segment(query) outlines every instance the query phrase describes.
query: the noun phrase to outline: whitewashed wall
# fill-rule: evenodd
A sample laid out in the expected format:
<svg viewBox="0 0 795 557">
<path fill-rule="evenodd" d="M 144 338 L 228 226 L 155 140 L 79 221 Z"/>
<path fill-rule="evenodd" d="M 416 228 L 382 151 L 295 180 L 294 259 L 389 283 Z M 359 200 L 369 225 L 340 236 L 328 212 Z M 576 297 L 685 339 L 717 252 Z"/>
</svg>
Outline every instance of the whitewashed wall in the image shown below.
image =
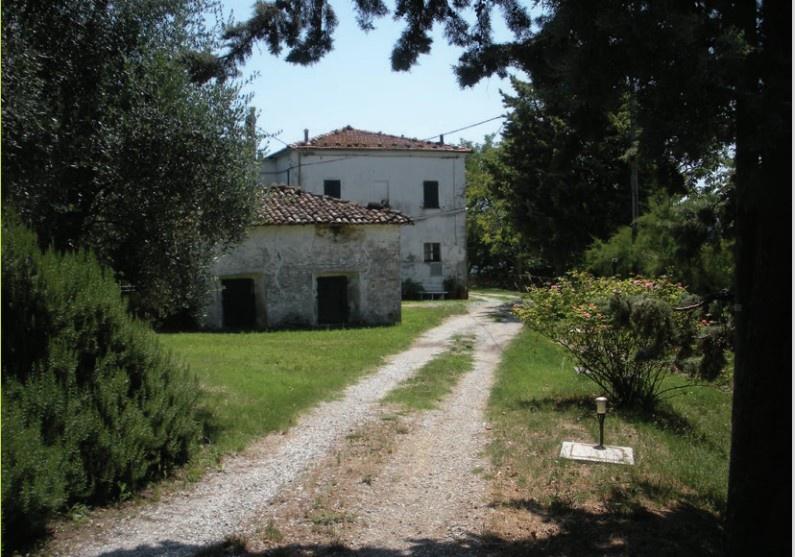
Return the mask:
<svg viewBox="0 0 795 557">
<path fill-rule="evenodd" d="M 205 314 L 205 326 L 219 329 L 223 326 L 221 283 L 224 278 L 252 278 L 254 282 L 258 327 L 313 326 L 317 324 L 316 278 L 320 276 L 345 275 L 349 280 L 348 292 L 350 323 L 387 324 L 399 322 L 401 317 L 399 271 L 400 225 L 373 225 L 333 227 L 309 225 L 251 227 L 243 242 L 216 258 L 212 271 L 216 281 Z"/>
<path fill-rule="evenodd" d="M 416 280 L 430 289 L 440 289 L 443 278 L 453 276 L 465 283 L 467 274 L 466 251 L 465 192 L 465 153 L 419 152 L 396 151 L 392 152 L 342 151 L 304 152 L 296 150 L 286 150 L 267 160 L 263 168 L 263 183 L 287 183 L 312 193 L 323 194 L 323 180 L 334 179 L 341 181 L 341 198 L 365 204 L 387 199 L 391 207 L 411 217 L 415 222 L 415 226 L 403 226 L 401 232 L 401 277 Z M 424 262 L 423 245 L 427 242 L 441 243 L 442 277 L 431 277 L 431 266 Z M 434 180 L 439 183 L 439 209 L 423 209 L 423 181 Z"/>
</svg>

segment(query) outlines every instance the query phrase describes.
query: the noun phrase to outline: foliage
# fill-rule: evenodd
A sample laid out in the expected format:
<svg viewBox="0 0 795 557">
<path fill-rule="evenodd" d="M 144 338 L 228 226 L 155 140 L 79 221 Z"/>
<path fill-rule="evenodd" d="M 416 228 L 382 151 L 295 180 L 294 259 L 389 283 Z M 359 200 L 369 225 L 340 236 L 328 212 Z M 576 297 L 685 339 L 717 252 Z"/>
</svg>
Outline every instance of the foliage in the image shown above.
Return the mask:
<svg viewBox="0 0 795 557">
<path fill-rule="evenodd" d="M 727 224 L 723 216 L 723 206 L 726 202 L 716 193 L 701 190 L 685 197 L 659 195 L 652 200 L 649 212 L 639 218 L 637 222 L 637 237 L 633 240 L 630 227 L 623 227 L 606 241 L 597 240 L 585 253 L 584 268 L 590 272 L 604 276 L 615 275 L 626 277 L 635 274 L 655 277 L 665 275 L 686 285 L 691 292 L 705 294 L 731 289 L 733 280 L 733 243 L 728 237 Z"/>
<path fill-rule="evenodd" d="M 447 292 L 446 297 L 449 299 L 467 299 L 468 295 L 466 286 L 456 277 L 451 276 L 444 279 L 443 284 L 443 290 Z"/>
<path fill-rule="evenodd" d="M 578 363 L 580 372 L 599 385 L 617 405 L 653 408 L 665 391 L 663 384 L 666 377 L 694 352 L 693 344 L 700 324 L 690 312 L 674 311 L 675 307 L 688 302 L 689 295 L 684 288 L 663 277 L 655 280 L 638 278 L 629 279 L 599 278 L 583 273 L 572 273 L 548 287 L 530 287 L 527 301 L 515 311 L 529 326 L 563 346 Z"/>
<path fill-rule="evenodd" d="M 592 137 L 580 133 L 571 125 L 565 107 L 553 106 L 543 101 L 534 87 L 515 78 L 512 82 L 517 92 L 514 96 L 504 95 L 504 103 L 509 112 L 504 128 L 503 139 L 496 164 L 491 167 L 494 197 L 508 210 L 515 230 L 524 245 L 559 274 L 571 267 L 594 238 L 606 238 L 623 222 L 629 222 L 631 211 L 629 199 L 629 166 L 622 159 L 628 147 L 625 126 L 618 118 L 608 124 Z"/>
<path fill-rule="evenodd" d="M 409 278 L 405 278 L 401 284 L 401 298 L 404 300 L 420 300 L 424 291 L 422 284 Z"/>
<path fill-rule="evenodd" d="M 57 250 L 93 249 L 100 261 L 112 267 L 118 280 L 132 290 L 131 306 L 138 315 L 161 320 L 180 314 L 188 317 L 196 312 L 206 291 L 202 281 L 214 246 L 241 237 L 252 207 L 256 139 L 246 127 L 246 102 L 235 85 L 195 84 L 181 60 L 184 51 L 215 45 L 203 25 L 202 0 L 156 0 L 148 2 L 88 2 L 68 0 L 53 6 L 26 0 L 12 0 L 2 5 L 2 163 L 4 175 L 3 201 L 12 203 L 22 217 L 38 234 L 42 247 L 53 245 Z"/>
<path fill-rule="evenodd" d="M 189 458 L 199 439 L 201 424 L 196 415 L 197 383 L 162 350 L 148 327 L 130 318 L 116 283 L 88 251 L 61 255 L 52 250 L 41 253 L 34 234 L 15 223 L 15 217 L 4 218 L 2 240 L 2 487 L 3 537 L 7 547 L 22 544 L 42 532 L 47 518 L 67 505 L 79 502 L 106 502 L 161 476 Z"/>
<path fill-rule="evenodd" d="M 256 2 L 250 19 L 227 27 L 223 37 L 226 47 L 225 53 L 217 56 L 204 52 L 191 53 L 193 71 L 198 79 L 224 79 L 237 73 L 237 68 L 252 54 L 254 43 L 263 42 L 271 54 L 279 55 L 286 46 L 288 52 L 285 58 L 288 62 L 307 65 L 315 63 L 332 50 L 337 18 L 332 4 L 327 0 L 295 0 L 287 2 Z M 478 58 L 478 53 L 492 46 L 492 10 L 497 3 L 474 3 L 470 0 L 458 0 L 450 4 L 445 0 L 428 3 L 420 3 L 396 0 L 393 17 L 406 23 L 391 53 L 391 65 L 394 71 L 407 71 L 418 62 L 419 56 L 430 52 L 432 43 L 431 33 L 437 24 L 444 28 L 445 35 L 450 43 L 467 49 L 461 58 L 461 67 L 466 60 Z M 501 0 L 498 4 L 504 15 L 505 23 L 516 38 L 527 38 L 532 19 L 519 0 Z M 354 0 L 358 26 L 365 32 L 374 28 L 374 21 L 389 14 L 390 10 L 382 0 Z M 469 24 L 466 12 L 471 12 L 473 7 L 476 20 Z M 465 78 L 459 70 L 459 79 L 464 84 Z"/>
<path fill-rule="evenodd" d="M 466 159 L 467 249 L 467 257 L 469 265 L 470 279 L 481 285 L 485 284 L 512 287 L 521 282 L 521 275 L 534 261 L 534 257 L 527 251 L 527 247 L 514 227 L 509 206 L 505 200 L 495 195 L 496 185 L 495 176 L 500 165 L 500 154 L 502 146 L 494 142 L 494 135 L 487 135 L 482 144 L 467 144 L 473 151 Z"/>
</svg>

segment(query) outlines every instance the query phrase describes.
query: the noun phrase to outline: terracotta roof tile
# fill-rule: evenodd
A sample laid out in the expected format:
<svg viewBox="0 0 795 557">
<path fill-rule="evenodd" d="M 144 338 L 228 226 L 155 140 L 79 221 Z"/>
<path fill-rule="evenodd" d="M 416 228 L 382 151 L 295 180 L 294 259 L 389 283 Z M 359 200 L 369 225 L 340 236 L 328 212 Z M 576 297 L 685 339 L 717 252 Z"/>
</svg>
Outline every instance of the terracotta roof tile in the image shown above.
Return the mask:
<svg viewBox="0 0 795 557">
<path fill-rule="evenodd" d="M 343 224 L 363 225 L 370 224 L 412 224 L 411 219 L 399 212 L 391 209 L 365 207 L 352 202 L 326 196 L 309 193 L 296 188 L 282 185 L 274 185 L 262 189 L 258 195 L 258 204 L 256 218 L 256 224 L 266 225 Z"/>
<path fill-rule="evenodd" d="M 305 150 L 325 149 L 330 150 L 398 150 L 421 151 L 458 152 L 466 153 L 471 152 L 471 149 L 463 147 L 405 137 L 361 130 L 346 126 L 346 127 L 312 138 L 307 142 L 291 143 L 290 148 Z"/>
</svg>

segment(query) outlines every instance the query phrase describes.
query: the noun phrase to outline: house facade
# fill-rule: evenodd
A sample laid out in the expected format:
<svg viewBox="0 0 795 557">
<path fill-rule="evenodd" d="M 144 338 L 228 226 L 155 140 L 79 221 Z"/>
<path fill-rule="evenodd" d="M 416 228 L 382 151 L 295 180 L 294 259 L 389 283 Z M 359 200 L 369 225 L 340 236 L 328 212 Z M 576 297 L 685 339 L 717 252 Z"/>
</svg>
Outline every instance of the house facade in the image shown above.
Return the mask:
<svg viewBox="0 0 795 557">
<path fill-rule="evenodd" d="M 442 291 L 444 279 L 453 278 L 465 287 L 467 275 L 465 193 L 465 157 L 471 150 L 461 147 L 354 129 L 349 126 L 311 139 L 305 133 L 305 141 L 293 144 L 267 158 L 262 169 L 262 183 L 281 182 L 314 194 L 331 196 L 369 206 L 386 206 L 410 217 L 415 226 L 402 227 L 400 233 L 400 280 L 410 279 L 420 283 L 429 291 Z"/>
<path fill-rule="evenodd" d="M 367 208 L 351 202 L 316 195 L 286 186 L 273 186 L 262 190 L 259 196 L 256 224 L 248 229 L 246 238 L 239 244 L 217 257 L 212 268 L 214 284 L 205 312 L 205 327 L 215 329 L 237 329 L 299 327 L 352 324 L 392 324 L 401 320 L 400 252 L 400 228 L 412 221 L 396 211 L 380 208 Z"/>
</svg>

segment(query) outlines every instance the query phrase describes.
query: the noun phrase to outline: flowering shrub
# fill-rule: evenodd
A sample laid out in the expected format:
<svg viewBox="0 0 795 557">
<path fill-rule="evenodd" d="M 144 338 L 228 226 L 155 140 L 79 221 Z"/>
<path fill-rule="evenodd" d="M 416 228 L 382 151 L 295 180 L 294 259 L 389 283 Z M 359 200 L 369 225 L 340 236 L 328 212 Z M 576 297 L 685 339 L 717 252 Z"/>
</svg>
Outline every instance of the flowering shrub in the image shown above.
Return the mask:
<svg viewBox="0 0 795 557">
<path fill-rule="evenodd" d="M 695 341 L 704 324 L 691 312 L 673 309 L 693 302 L 692 297 L 682 286 L 664 278 L 655 279 L 635 278 L 628 279 L 600 278 L 576 271 L 549 286 L 529 288 L 527 301 L 515 309 L 516 314 L 529 326 L 564 347 L 575 359 L 578 373 L 584 374 L 602 388 L 617 405 L 637 405 L 648 408 L 655 406 L 663 392 L 662 383 L 666 376 L 693 358 Z"/>
</svg>

